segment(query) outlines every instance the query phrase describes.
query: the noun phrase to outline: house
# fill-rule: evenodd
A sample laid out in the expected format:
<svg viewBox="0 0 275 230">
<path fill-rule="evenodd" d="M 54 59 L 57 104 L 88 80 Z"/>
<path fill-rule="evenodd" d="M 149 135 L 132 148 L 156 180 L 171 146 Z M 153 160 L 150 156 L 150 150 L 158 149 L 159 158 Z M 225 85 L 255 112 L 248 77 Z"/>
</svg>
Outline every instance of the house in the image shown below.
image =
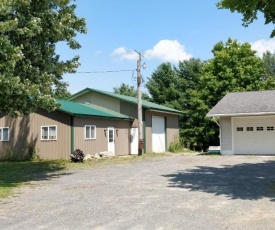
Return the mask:
<svg viewBox="0 0 275 230">
<path fill-rule="evenodd" d="M 243 92 L 229 93 L 224 97 L 211 109 L 207 115 L 209 117 L 218 117 L 220 121 L 220 138 L 221 154 L 226 155 L 248 154 L 263 155 L 274 155 L 275 153 L 275 93 L 274 89 L 269 91 L 261 91 Z"/>
<path fill-rule="evenodd" d="M 68 100 L 56 100 L 60 105 L 59 109 L 53 112 L 48 112 L 43 109 L 29 115 L 16 118 L 4 115 L 0 116 L 0 159 L 8 158 L 11 156 L 16 156 L 20 159 L 34 149 L 40 159 L 69 159 L 69 154 L 76 149 L 81 149 L 86 154 L 93 154 L 106 151 L 110 152 L 114 155 L 123 155 L 136 154 L 138 148 L 137 144 L 137 123 L 134 102 L 135 98 L 119 95 L 99 93 L 90 89 L 87 91 L 82 91 L 74 95 Z M 144 124 L 144 130 L 146 151 L 151 152 L 157 150 L 156 152 L 163 152 L 167 150 L 169 143 L 178 137 L 178 117 L 182 112 L 175 110 L 149 102 L 143 100 Z"/>
<path fill-rule="evenodd" d="M 143 128 L 144 146 L 144 152 L 164 152 L 168 150 L 169 144 L 179 138 L 179 117 L 183 112 L 154 103 L 142 99 Z M 137 104 L 137 98 L 103 91 L 95 89 L 87 88 L 69 97 L 69 100 L 89 105 L 95 105 L 137 119 L 138 115 Z M 131 128 L 131 141 L 130 154 L 138 154 L 138 131 L 137 120 L 135 120 Z"/>
<path fill-rule="evenodd" d="M 128 116 L 111 111 L 106 110 L 96 106 L 89 106 L 70 101 L 58 100 L 57 102 L 61 105 L 59 109 L 50 113 L 44 110 L 40 110 L 27 116 L 15 118 L 8 116 L 2 116 L 0 119 L 0 159 L 9 158 L 9 154 L 18 158 L 28 154 L 31 148 L 35 148 L 36 153 L 40 159 L 68 159 L 71 152 L 78 148 L 84 151 L 84 153 L 92 153 L 110 150 L 114 154 L 125 155 L 129 154 L 129 148 L 126 146 L 129 141 L 129 133 L 134 119 Z M 114 140 L 116 140 L 116 146 L 114 149 Z"/>
</svg>

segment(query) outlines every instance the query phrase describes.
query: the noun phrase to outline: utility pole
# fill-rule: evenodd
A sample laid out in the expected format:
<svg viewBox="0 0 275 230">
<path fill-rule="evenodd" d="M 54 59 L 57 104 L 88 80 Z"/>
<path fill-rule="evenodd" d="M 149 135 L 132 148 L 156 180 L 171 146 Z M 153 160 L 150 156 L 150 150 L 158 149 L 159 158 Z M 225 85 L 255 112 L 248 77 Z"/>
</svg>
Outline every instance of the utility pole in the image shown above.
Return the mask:
<svg viewBox="0 0 275 230">
<path fill-rule="evenodd" d="M 142 111 L 142 107 L 141 90 L 141 84 L 142 80 L 140 72 L 140 69 L 141 65 L 145 70 L 145 62 L 142 66 L 141 64 L 141 58 L 142 54 L 137 51 L 134 51 L 138 53 L 139 57 L 137 61 L 137 85 L 138 103 L 138 136 L 139 140 L 138 147 L 138 155 L 141 156 L 144 148 L 143 131 L 143 126 Z"/>
</svg>

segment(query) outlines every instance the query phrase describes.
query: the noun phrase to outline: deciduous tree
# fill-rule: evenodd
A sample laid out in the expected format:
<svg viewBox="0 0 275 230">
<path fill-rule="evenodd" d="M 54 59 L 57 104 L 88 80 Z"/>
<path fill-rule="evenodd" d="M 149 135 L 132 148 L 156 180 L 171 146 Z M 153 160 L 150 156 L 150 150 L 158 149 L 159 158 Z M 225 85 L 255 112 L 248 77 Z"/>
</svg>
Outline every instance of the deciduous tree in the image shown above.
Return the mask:
<svg viewBox="0 0 275 230">
<path fill-rule="evenodd" d="M 234 12 L 236 11 L 242 14 L 243 16 L 243 26 L 247 26 L 255 20 L 257 19 L 258 13 L 258 12 L 262 12 L 264 16 L 265 20 L 265 24 L 275 24 L 275 3 L 274 1 L 262 0 L 243 0 L 239 1 L 233 0 L 220 0 L 217 4 L 218 8 L 221 9 L 228 9 L 232 11 L 230 12 Z M 275 36 L 275 29 L 274 29 L 271 34 L 271 38 Z"/>
<path fill-rule="evenodd" d="M 85 22 L 84 18 L 78 18 L 75 14 L 76 5 L 69 0 L 2 0 L 0 4 L 0 113 L 17 115 L 30 113 L 38 108 L 43 108 L 49 110 L 54 110 L 58 106 L 55 102 L 55 96 L 62 97 L 62 92 L 67 85 L 62 80 L 63 73 L 73 73 L 79 65 L 79 57 L 75 57 L 70 60 L 62 61 L 56 51 L 56 46 L 58 42 L 66 42 L 71 49 L 79 49 L 80 45 L 75 39 L 77 33 L 86 33 Z"/>
<path fill-rule="evenodd" d="M 113 88 L 114 92 L 115 93 L 119 94 L 133 97 L 137 97 L 137 90 L 133 87 L 135 86 L 131 86 L 124 83 L 123 83 L 118 87 Z M 151 99 L 147 93 L 146 92 L 142 92 L 142 99 L 147 100 L 149 100 L 150 102 Z"/>
</svg>

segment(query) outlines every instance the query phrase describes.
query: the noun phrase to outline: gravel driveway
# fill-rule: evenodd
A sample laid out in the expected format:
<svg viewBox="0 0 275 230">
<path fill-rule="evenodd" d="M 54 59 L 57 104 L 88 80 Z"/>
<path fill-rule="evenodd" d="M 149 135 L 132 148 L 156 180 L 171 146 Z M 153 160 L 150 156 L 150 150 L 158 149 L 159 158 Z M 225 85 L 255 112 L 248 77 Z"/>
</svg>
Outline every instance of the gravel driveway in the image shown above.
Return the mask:
<svg viewBox="0 0 275 230">
<path fill-rule="evenodd" d="M 275 229 L 275 157 L 237 156 L 207 156 L 173 155 L 168 157 L 150 158 L 141 161 L 137 161 L 124 164 L 108 164 L 100 168 L 71 171 L 64 175 L 48 180 L 35 182 L 17 191 L 17 195 L 3 200 L 0 204 L 0 229 L 88 229 L 160 229 L 243 229 Z"/>
</svg>

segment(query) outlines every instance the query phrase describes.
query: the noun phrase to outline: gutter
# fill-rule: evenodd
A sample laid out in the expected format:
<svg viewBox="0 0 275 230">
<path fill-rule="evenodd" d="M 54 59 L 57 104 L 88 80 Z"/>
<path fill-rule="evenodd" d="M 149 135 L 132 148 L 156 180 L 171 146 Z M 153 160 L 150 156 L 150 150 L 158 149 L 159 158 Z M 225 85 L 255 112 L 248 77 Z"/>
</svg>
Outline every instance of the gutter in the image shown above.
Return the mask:
<svg viewBox="0 0 275 230">
<path fill-rule="evenodd" d="M 72 113 L 65 110 L 59 109 L 58 110 L 58 111 L 68 114 L 72 116 L 83 117 L 98 118 L 108 119 L 115 120 L 129 120 L 131 121 L 135 119 L 131 117 L 120 118 L 120 117 L 103 116 L 92 115 L 86 114 L 82 114 Z"/>
<path fill-rule="evenodd" d="M 184 112 L 178 111 L 180 112 L 173 111 L 169 111 L 165 110 L 167 111 L 163 110 L 159 109 L 160 110 L 147 108 L 147 111 L 158 112 L 164 113 L 168 114 L 179 115 L 185 114 L 185 112 Z"/>
<path fill-rule="evenodd" d="M 256 113 L 240 113 L 224 114 L 208 114 L 205 116 L 210 117 L 227 117 L 242 116 L 253 116 L 268 115 L 275 115 L 275 112 L 260 112 Z"/>
</svg>

